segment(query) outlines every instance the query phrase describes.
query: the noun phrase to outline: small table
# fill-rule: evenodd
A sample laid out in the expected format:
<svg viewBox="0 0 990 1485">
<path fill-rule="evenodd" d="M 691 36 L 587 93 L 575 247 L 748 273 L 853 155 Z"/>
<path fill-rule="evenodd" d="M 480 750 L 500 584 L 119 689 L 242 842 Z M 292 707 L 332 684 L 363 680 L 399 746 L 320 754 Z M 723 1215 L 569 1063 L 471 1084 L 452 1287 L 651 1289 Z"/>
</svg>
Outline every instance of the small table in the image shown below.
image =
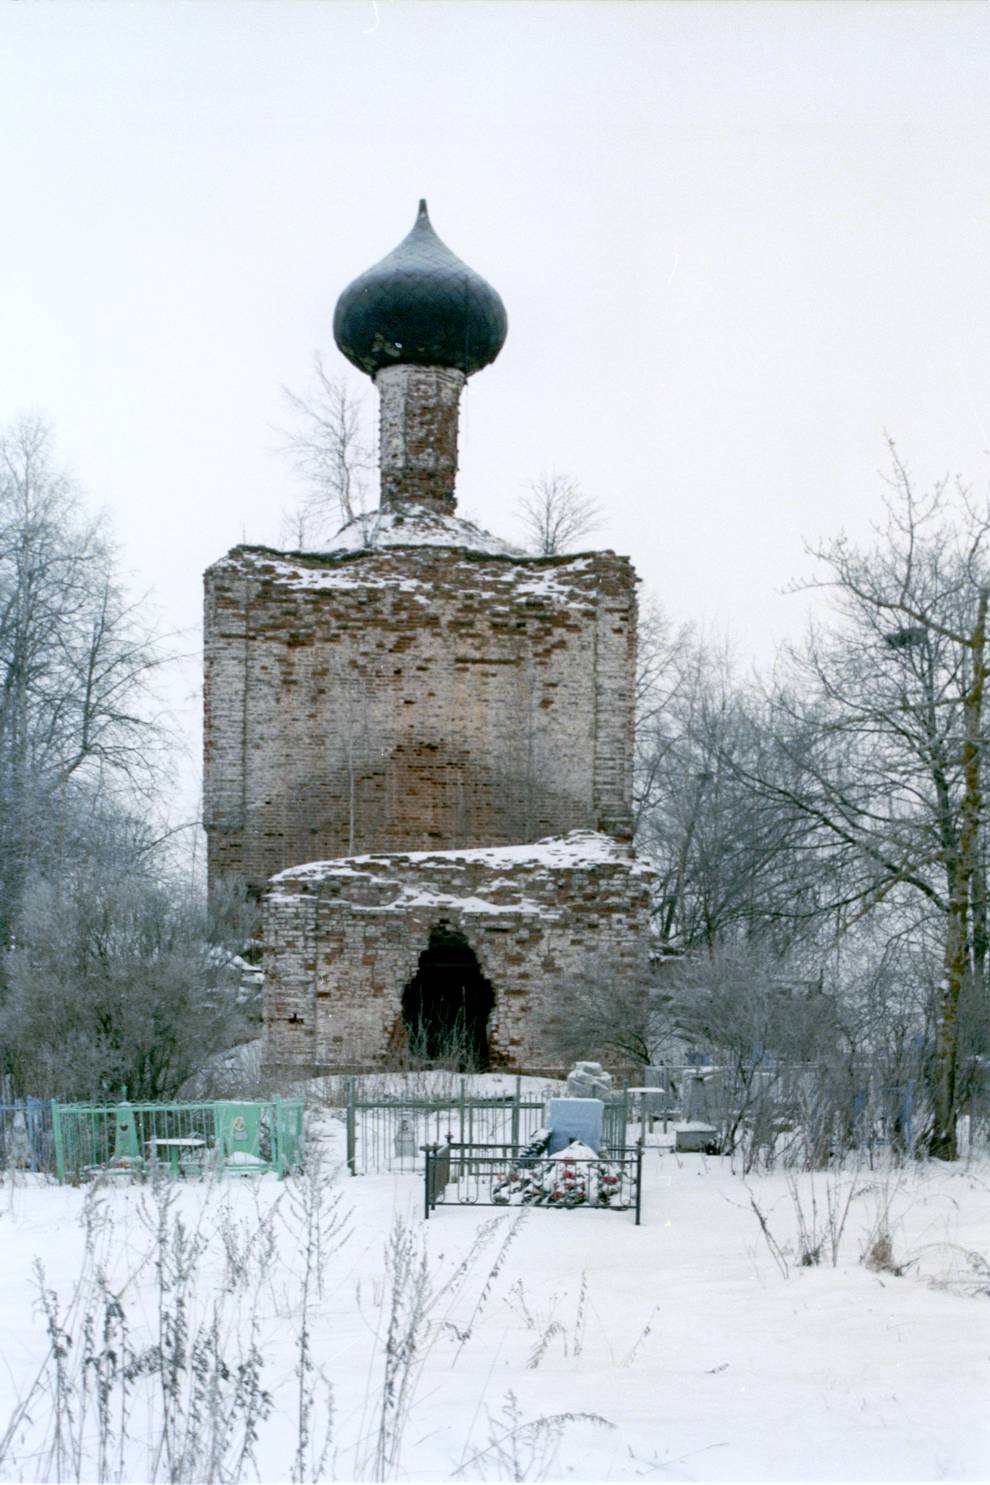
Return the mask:
<svg viewBox="0 0 990 1485">
<path fill-rule="evenodd" d="M 171 1174 L 176 1177 L 181 1176 L 181 1157 L 184 1152 L 191 1152 L 205 1148 L 207 1142 L 202 1137 L 153 1138 L 147 1141 L 150 1159 L 157 1160 L 159 1149 L 165 1149 Z"/>
</svg>

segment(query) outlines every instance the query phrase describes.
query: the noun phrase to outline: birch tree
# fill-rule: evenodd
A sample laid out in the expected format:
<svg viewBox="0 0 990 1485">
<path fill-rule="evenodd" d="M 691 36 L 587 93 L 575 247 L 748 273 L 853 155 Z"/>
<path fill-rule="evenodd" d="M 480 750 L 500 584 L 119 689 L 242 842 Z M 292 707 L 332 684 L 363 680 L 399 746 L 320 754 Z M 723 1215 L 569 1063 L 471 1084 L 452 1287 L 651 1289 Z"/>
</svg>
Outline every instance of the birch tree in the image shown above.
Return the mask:
<svg viewBox="0 0 990 1485">
<path fill-rule="evenodd" d="M 243 991 L 237 950 L 242 949 L 254 926 L 253 906 L 234 894 L 218 893 L 208 905 L 205 894 L 174 871 L 163 843 L 147 823 L 112 805 L 90 810 L 72 821 L 75 852 L 62 858 L 57 871 L 30 869 L 13 945 L 3 953 L 0 1001 L 0 1064 L 20 1093 L 104 1101 L 126 1095 L 136 1100 L 174 1097 L 182 1082 L 201 1069 L 211 1056 L 258 1033 L 258 1009 Z"/>
<path fill-rule="evenodd" d="M 283 516 L 283 538 L 299 549 L 330 541 L 340 528 L 366 512 L 374 463 L 373 440 L 365 425 L 362 401 L 352 393 L 347 382 L 328 373 L 321 354 L 316 352 L 309 386 L 302 394 L 283 387 L 283 393 L 296 421 L 285 433 L 281 450 L 303 488 L 300 500 Z"/>
</svg>

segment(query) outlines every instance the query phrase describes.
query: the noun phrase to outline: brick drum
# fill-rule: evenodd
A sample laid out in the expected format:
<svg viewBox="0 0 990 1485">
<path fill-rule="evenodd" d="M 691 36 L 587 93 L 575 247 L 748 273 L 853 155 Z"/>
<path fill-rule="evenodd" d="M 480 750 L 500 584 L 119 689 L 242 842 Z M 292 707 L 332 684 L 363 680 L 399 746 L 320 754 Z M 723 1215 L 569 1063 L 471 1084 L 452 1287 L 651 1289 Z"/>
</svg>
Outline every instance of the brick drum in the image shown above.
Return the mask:
<svg viewBox="0 0 990 1485">
<path fill-rule="evenodd" d="M 399 365 L 382 369 L 374 378 L 379 397 L 380 500 L 384 507 L 398 501 L 425 501 L 452 512 L 455 505 L 455 484 L 457 468 L 459 399 L 467 378 L 456 369 Z"/>
</svg>

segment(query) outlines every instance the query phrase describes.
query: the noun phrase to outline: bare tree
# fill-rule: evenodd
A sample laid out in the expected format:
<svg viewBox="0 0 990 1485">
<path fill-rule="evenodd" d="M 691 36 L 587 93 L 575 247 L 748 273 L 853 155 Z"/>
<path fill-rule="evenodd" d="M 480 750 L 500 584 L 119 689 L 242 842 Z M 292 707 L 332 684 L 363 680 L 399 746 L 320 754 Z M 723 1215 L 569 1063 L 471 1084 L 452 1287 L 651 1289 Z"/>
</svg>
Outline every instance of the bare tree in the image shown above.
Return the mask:
<svg viewBox="0 0 990 1485">
<path fill-rule="evenodd" d="M 300 550 L 316 541 L 329 540 L 339 528 L 366 512 L 373 461 L 372 439 L 365 430 L 362 405 L 344 380 L 329 375 L 319 351 L 314 356 L 311 384 L 303 395 L 283 387 L 283 392 L 297 420 L 297 427 L 285 432 L 282 450 L 305 490 L 298 504 L 284 516 L 284 536 Z"/>
<path fill-rule="evenodd" d="M 596 1057 L 611 1065 L 644 1066 L 658 1062 L 668 1050 L 675 1033 L 669 1012 L 670 997 L 664 993 L 656 976 L 617 976 L 614 963 L 603 957 L 592 957 L 580 972 L 566 982 L 566 1017 L 554 1017 L 549 1027 L 560 1056 L 574 1060 Z"/>
<path fill-rule="evenodd" d="M 815 584 L 833 596 L 834 622 L 812 632 L 803 649 L 791 651 L 790 668 L 769 699 L 762 757 L 737 761 L 736 772 L 806 831 L 803 848 L 817 860 L 832 911 L 847 923 L 882 904 L 893 928 L 919 911 L 941 940 L 941 971 L 935 995 L 935 1043 L 930 1077 L 932 1153 L 954 1159 L 961 1075 L 959 1017 L 967 980 L 975 982 L 986 1008 L 987 942 L 984 779 L 987 604 L 990 590 L 990 511 L 976 506 L 966 490 L 941 481 L 930 494 L 920 496 L 892 443 L 886 525 L 871 550 L 857 550 L 842 537 L 813 550 L 822 567 Z"/>
<path fill-rule="evenodd" d="M 15 943 L 3 956 L 0 996 L 0 1050 L 4 1068 L 20 1091 L 66 1098 L 113 1098 L 158 1099 L 169 1096 L 212 1055 L 257 1032 L 245 999 L 235 952 L 242 948 L 254 922 L 248 904 L 224 894 L 208 905 L 202 893 L 170 872 L 161 844 L 145 823 L 112 806 L 81 810 L 70 823 L 76 851 L 64 855 L 56 870 L 31 869 L 18 919 Z"/>
<path fill-rule="evenodd" d="M 714 952 L 724 939 L 740 935 L 766 938 L 778 952 L 802 936 L 817 914 L 818 889 L 813 871 L 799 849 L 804 828 L 741 776 L 741 768 L 763 749 L 762 723 L 748 690 L 738 682 L 726 647 L 704 641 L 690 629 L 674 630 L 647 605 L 640 646 L 634 796 L 637 847 L 658 870 L 653 919 L 661 941 L 674 950 Z"/>
<path fill-rule="evenodd" d="M 557 555 L 572 549 L 578 540 L 598 527 L 601 522 L 601 508 L 597 501 L 583 492 L 578 481 L 571 477 L 552 471 L 543 473 L 528 484 L 518 503 L 517 513 L 527 547 L 538 555 Z"/>
<path fill-rule="evenodd" d="M 51 430 L 37 418 L 24 418 L 0 434 L 0 943 L 8 938 L 23 872 L 58 841 L 68 801 L 84 791 L 122 788 L 152 793 L 161 779 L 163 730 L 151 689 L 152 677 L 169 656 L 141 608 L 125 595 L 105 521 L 85 517 L 72 479 L 54 464 Z"/>
</svg>

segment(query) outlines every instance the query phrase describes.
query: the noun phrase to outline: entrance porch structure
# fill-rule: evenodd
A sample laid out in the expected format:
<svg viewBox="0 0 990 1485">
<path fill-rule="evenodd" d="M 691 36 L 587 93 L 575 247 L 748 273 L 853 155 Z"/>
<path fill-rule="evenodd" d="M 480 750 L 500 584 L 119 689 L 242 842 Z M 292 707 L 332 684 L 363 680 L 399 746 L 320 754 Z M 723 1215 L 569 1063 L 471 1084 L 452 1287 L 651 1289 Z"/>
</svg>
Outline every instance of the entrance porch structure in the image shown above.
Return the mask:
<svg viewBox="0 0 990 1485">
<path fill-rule="evenodd" d="M 593 976 L 606 1006 L 613 985 L 647 982 L 649 949 L 647 929 L 650 871 L 624 846 L 600 832 L 576 831 L 563 838 L 493 849 L 362 856 L 292 868 L 273 878 L 265 900 L 266 1039 L 272 1063 L 289 1068 L 375 1069 L 402 1065 L 419 1050 L 454 1061 L 466 1050 L 465 1062 L 556 1075 L 569 1061 L 560 1051 L 560 1033 L 574 986 Z"/>
</svg>

